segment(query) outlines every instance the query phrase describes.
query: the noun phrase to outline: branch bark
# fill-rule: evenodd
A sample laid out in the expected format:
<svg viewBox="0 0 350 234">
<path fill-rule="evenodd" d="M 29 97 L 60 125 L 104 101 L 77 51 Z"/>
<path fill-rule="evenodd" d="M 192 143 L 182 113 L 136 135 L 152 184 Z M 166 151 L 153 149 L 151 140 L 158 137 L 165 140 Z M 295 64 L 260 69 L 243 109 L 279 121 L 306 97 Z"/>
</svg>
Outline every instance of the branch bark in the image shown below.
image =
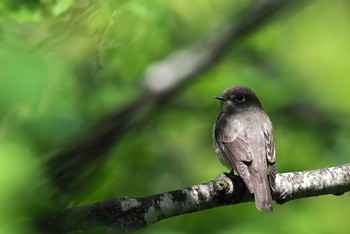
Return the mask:
<svg viewBox="0 0 350 234">
<path fill-rule="evenodd" d="M 230 174 L 222 173 L 212 181 L 205 183 L 189 187 L 181 190 L 177 190 L 142 198 L 115 198 L 92 204 L 74 208 L 60 210 L 44 217 L 37 221 L 37 225 L 42 232 L 49 233 L 61 233 L 102 226 L 108 228 L 117 232 L 133 230 L 148 226 L 161 220 L 175 216 L 221 206 L 238 204 L 240 203 L 254 201 L 253 195 L 249 193 L 240 177 Z M 276 183 L 277 189 L 272 198 L 280 204 L 296 199 L 329 194 L 340 195 L 350 191 L 350 163 L 339 166 L 309 171 L 299 172 L 281 173 L 277 174 Z"/>
</svg>

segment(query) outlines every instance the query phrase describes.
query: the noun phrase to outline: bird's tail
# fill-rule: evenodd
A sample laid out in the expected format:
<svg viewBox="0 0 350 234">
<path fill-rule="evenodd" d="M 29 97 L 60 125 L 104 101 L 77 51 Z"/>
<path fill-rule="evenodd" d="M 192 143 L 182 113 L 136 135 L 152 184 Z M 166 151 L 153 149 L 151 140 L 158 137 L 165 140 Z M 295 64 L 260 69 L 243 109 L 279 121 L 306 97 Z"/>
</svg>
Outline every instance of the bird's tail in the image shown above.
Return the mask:
<svg viewBox="0 0 350 234">
<path fill-rule="evenodd" d="M 255 201 L 256 207 L 259 211 L 261 211 L 265 209 L 269 210 L 271 212 L 273 211 L 272 200 L 271 192 L 268 177 L 265 173 L 261 173 L 259 172 L 252 176 L 252 180 L 253 184 Z"/>
</svg>

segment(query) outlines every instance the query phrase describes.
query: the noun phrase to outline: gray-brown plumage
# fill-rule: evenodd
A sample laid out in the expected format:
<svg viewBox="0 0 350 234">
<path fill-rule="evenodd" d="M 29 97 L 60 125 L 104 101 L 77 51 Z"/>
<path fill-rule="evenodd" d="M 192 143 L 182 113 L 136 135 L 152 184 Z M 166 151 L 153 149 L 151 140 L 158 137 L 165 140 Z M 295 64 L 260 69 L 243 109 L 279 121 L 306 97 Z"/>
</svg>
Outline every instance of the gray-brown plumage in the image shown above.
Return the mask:
<svg viewBox="0 0 350 234">
<path fill-rule="evenodd" d="M 243 86 L 234 86 L 224 91 L 221 96 L 215 97 L 221 101 L 221 112 L 217 118 L 214 127 L 214 150 L 220 162 L 230 169 L 236 170 L 246 185 L 250 193 L 254 193 L 256 208 L 260 210 L 266 209 L 273 212 L 271 192 L 270 187 L 274 192 L 275 188 L 276 167 L 275 160 L 275 154 L 273 134 L 271 121 L 262 108 L 261 104 L 255 93 L 248 88 Z"/>
</svg>

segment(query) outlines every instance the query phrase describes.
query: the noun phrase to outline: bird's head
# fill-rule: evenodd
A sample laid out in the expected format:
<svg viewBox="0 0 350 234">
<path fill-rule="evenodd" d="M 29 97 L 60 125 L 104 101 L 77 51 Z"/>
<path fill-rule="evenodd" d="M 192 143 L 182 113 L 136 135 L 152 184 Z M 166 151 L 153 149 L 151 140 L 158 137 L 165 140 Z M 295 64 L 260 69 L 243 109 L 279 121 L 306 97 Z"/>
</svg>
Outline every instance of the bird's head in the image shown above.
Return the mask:
<svg viewBox="0 0 350 234">
<path fill-rule="evenodd" d="M 236 112 L 257 108 L 262 109 L 261 103 L 260 102 L 258 98 L 255 94 L 250 88 L 243 86 L 233 86 L 223 91 L 223 93 L 219 96 L 215 96 L 215 98 L 221 101 L 221 110 L 224 112 Z"/>
</svg>

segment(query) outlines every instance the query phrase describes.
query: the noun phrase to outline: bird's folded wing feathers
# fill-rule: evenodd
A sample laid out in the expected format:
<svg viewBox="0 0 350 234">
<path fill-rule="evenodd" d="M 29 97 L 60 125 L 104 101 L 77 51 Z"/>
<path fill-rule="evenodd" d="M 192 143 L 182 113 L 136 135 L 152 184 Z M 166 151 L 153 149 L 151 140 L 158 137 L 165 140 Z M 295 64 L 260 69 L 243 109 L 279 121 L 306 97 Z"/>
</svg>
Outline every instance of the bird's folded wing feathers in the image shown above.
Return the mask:
<svg viewBox="0 0 350 234">
<path fill-rule="evenodd" d="M 275 161 L 276 161 L 275 152 L 274 142 L 273 135 L 271 131 L 265 131 L 267 130 L 264 131 L 266 150 L 266 156 L 268 163 L 269 161 L 269 166 L 268 164 L 270 171 L 269 176 L 270 186 L 273 191 L 276 191 L 276 185 L 275 180 L 277 172 L 276 164 Z"/>
<path fill-rule="evenodd" d="M 270 163 L 274 163 L 276 159 L 275 157 L 275 153 L 274 142 L 273 135 L 271 131 L 264 131 L 265 140 L 266 150 L 266 155 L 267 159 Z"/>
<path fill-rule="evenodd" d="M 250 174 L 248 170 L 248 166 L 251 162 L 253 158 L 252 151 L 250 145 L 246 139 L 237 136 L 233 141 L 229 142 L 223 142 L 222 139 L 216 139 L 219 141 L 221 149 L 222 149 L 232 167 L 236 169 L 238 173 L 245 183 L 250 193 L 253 193 L 254 190 L 252 180 L 250 176 Z"/>
</svg>

